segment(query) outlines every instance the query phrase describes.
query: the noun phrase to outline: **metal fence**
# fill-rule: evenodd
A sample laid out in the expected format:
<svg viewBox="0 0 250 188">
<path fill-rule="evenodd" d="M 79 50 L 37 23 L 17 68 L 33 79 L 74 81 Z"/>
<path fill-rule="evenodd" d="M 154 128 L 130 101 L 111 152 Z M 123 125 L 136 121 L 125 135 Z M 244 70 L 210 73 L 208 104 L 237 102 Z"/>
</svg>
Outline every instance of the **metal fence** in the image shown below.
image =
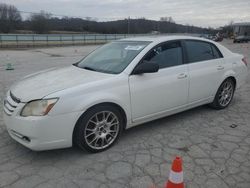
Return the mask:
<svg viewBox="0 0 250 188">
<path fill-rule="evenodd" d="M 0 48 L 17 47 L 26 47 L 47 46 L 54 46 L 73 45 L 94 44 L 99 44 L 104 43 L 115 40 L 120 39 L 131 37 L 146 36 L 152 36 L 152 34 L 0 34 Z M 169 35 L 181 35 L 179 34 L 166 34 Z M 194 34 L 184 34 L 187 35 L 196 35 Z"/>
<path fill-rule="evenodd" d="M 55 46 L 72 45 L 93 44 L 97 44 L 104 43 L 115 40 L 129 37 L 144 36 L 146 35 L 132 35 L 124 34 L 17 34 L 0 34 L 0 46 L 1 48 L 12 47 L 25 47 L 46 46 L 51 46 L 51 45 Z"/>
</svg>

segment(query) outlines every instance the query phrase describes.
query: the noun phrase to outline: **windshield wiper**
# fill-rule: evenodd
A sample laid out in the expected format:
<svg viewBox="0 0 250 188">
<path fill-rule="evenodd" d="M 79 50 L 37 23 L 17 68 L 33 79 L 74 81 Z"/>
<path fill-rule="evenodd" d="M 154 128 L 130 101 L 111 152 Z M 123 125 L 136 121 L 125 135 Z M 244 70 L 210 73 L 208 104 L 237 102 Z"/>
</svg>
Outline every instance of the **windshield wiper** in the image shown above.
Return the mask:
<svg viewBox="0 0 250 188">
<path fill-rule="evenodd" d="M 98 71 L 96 69 L 89 67 L 83 67 L 84 69 L 92 71 Z"/>
<path fill-rule="evenodd" d="M 80 62 L 75 62 L 77 63 L 73 63 L 72 65 L 78 67 L 78 63 Z"/>
</svg>

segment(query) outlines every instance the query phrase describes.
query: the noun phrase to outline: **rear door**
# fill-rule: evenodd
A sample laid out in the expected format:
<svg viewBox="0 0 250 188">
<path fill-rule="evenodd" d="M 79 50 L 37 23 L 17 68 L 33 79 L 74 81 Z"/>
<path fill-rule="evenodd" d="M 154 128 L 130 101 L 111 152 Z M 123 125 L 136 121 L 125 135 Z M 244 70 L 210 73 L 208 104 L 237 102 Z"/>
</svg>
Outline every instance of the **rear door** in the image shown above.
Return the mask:
<svg viewBox="0 0 250 188">
<path fill-rule="evenodd" d="M 225 70 L 225 66 L 222 54 L 220 52 L 217 47 L 213 44 L 208 42 L 196 40 L 185 40 L 185 49 L 188 61 L 189 76 L 190 80 L 189 87 L 189 103 L 193 103 L 200 102 L 211 99 L 215 94 L 221 81 L 221 77 L 223 76 Z"/>
</svg>

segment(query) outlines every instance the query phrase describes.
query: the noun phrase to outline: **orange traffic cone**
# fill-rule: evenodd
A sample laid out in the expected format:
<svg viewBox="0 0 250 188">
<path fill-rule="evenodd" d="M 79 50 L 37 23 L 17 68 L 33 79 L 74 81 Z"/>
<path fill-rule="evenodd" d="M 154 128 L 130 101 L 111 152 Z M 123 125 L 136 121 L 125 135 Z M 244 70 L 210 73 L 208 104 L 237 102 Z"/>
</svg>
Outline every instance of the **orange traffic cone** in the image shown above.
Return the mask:
<svg viewBox="0 0 250 188">
<path fill-rule="evenodd" d="M 172 164 L 172 167 L 170 173 L 168 182 L 166 184 L 166 188 L 184 188 L 183 177 L 182 164 L 182 160 L 181 158 L 177 156 L 174 160 Z"/>
</svg>

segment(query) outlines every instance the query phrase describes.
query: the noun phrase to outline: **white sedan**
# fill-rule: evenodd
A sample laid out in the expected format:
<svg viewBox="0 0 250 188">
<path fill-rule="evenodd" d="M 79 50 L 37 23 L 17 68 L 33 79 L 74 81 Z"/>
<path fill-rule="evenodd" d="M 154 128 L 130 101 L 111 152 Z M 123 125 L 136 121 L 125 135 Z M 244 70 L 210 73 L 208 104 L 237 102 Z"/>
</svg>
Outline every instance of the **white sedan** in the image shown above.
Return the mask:
<svg viewBox="0 0 250 188">
<path fill-rule="evenodd" d="M 240 87 L 246 79 L 248 72 L 246 59 L 242 55 L 233 53 L 218 43 L 208 40 L 199 38 L 182 36 L 169 36 L 165 37 L 143 37 L 114 41 L 99 48 L 77 63 L 65 68 L 48 70 L 27 76 L 11 87 L 4 101 L 4 118 L 7 129 L 11 137 L 25 146 L 33 150 L 43 150 L 70 147 L 74 144 L 91 152 L 97 152 L 105 150 L 114 144 L 124 129 L 198 106 L 208 104 L 216 109 L 223 109 L 229 105 L 233 97 L 235 89 Z"/>
</svg>

